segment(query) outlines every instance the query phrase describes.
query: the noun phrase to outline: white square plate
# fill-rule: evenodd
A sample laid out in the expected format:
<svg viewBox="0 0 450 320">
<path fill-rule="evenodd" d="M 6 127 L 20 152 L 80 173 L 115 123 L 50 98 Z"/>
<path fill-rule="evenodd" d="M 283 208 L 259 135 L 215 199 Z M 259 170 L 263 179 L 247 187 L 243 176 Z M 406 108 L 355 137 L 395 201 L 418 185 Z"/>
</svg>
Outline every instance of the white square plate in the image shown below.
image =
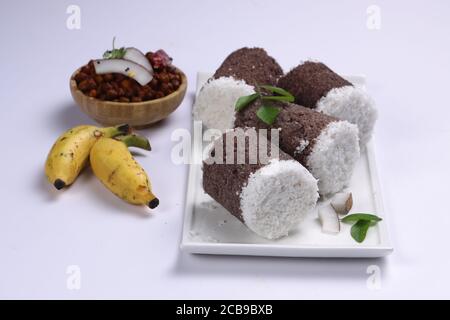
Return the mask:
<svg viewBox="0 0 450 320">
<path fill-rule="evenodd" d="M 379 257 L 388 255 L 393 251 L 386 226 L 387 218 L 383 208 L 382 200 L 375 162 L 373 143 L 369 142 L 357 164 L 348 188 L 353 194 L 354 204 L 351 212 L 368 212 L 375 213 L 384 219 L 375 226 L 371 227 L 364 242 L 360 244 L 354 241 L 350 235 L 350 224 L 341 224 L 341 232 L 337 235 L 322 234 L 316 211 L 310 213 L 306 219 L 286 237 L 278 240 L 268 240 L 260 237 L 245 227 L 240 221 L 230 214 L 219 204 L 204 192 L 202 185 L 202 169 L 200 164 L 190 164 L 187 188 L 186 203 L 181 247 L 185 252 L 204 254 L 255 255 L 264 256 L 313 257 Z M 205 145 L 198 139 L 193 138 L 192 158 L 201 159 L 201 153 Z M 197 82 L 197 95 L 199 90 L 211 75 L 210 73 L 198 73 Z M 364 86 L 365 78 L 361 76 L 347 76 L 346 79 L 357 85 Z M 318 207 L 325 204 L 328 200 L 320 200 Z"/>
</svg>

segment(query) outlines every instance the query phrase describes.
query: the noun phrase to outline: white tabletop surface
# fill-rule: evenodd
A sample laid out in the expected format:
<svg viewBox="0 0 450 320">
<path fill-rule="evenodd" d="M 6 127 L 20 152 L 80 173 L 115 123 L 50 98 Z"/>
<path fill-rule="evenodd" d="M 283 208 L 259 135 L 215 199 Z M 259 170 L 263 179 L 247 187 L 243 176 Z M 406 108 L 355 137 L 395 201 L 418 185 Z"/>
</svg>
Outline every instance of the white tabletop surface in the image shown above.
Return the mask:
<svg viewBox="0 0 450 320">
<path fill-rule="evenodd" d="M 0 67 L 1 135 L 3 139 L 0 161 L 2 170 L 0 220 L 0 298 L 376 298 L 450 298 L 450 272 L 450 207 L 448 203 L 450 174 L 450 104 L 447 96 L 450 80 L 450 47 L 448 42 L 450 5 L 448 1 L 253 1 L 230 0 L 222 1 L 9 1 L 0 3 Z M 321 60 L 342 74 L 366 74 L 370 92 L 376 100 L 380 114 L 375 133 L 376 152 L 394 253 L 385 259 L 350 260 L 338 259 L 299 259 L 192 255 L 182 253 L 179 248 L 183 216 L 187 166 L 173 164 L 169 155 L 175 143 L 169 138 L 174 129 L 190 127 L 190 115 L 197 71 L 213 71 L 228 53 L 241 46 L 263 46 L 287 70 L 306 57 Z M 68 87 L 69 76 L 78 67 L 110 47 L 114 34 L 118 45 L 134 46 L 146 50 L 164 49 L 174 57 L 174 61 L 189 77 L 189 91 L 181 107 L 165 121 L 143 132 L 151 139 L 153 151 L 137 158 L 150 176 L 162 204 L 151 214 L 144 208 L 131 206 L 114 197 L 87 170 L 69 190 L 58 192 L 45 180 L 43 166 L 47 152 L 58 135 L 72 126 L 93 122 L 74 105 Z M 66 27 L 67 7 L 75 3 L 81 10 L 81 29 L 70 30 Z M 70 285 L 71 277 L 79 275 L 75 287 Z M 380 19 L 371 24 L 379 8 Z M 366 271 L 379 270 L 372 278 Z"/>
</svg>

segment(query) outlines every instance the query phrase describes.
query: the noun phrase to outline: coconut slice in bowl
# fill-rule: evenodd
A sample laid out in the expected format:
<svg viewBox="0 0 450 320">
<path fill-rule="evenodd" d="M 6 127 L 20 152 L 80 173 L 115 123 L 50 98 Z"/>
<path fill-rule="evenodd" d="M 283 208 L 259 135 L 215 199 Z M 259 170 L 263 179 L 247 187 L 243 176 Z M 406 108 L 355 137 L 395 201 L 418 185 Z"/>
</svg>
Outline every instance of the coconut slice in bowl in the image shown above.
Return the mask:
<svg viewBox="0 0 450 320">
<path fill-rule="evenodd" d="M 140 65 L 146 69 L 153 75 L 153 69 L 150 63 L 147 58 L 141 51 L 136 48 L 132 47 L 130 47 L 125 50 L 125 55 L 124 53 L 123 59 L 131 61 L 136 63 Z"/>
<path fill-rule="evenodd" d="M 122 59 L 100 59 L 94 61 L 94 66 L 96 74 L 118 73 L 122 74 L 135 80 L 141 85 L 143 86 L 149 83 L 153 79 L 153 75 L 145 68 L 139 64 L 128 60 Z"/>
</svg>

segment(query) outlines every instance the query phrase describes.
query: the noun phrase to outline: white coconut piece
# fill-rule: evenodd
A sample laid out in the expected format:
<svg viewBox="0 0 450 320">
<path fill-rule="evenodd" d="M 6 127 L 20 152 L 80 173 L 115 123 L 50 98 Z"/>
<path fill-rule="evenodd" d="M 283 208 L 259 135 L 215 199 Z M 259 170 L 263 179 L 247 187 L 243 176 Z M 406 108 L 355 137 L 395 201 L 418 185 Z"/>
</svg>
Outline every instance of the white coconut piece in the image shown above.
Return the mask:
<svg viewBox="0 0 450 320">
<path fill-rule="evenodd" d="M 125 54 L 123 58 L 124 59 L 134 62 L 142 66 L 146 69 L 153 75 L 153 69 L 150 63 L 147 58 L 141 51 L 136 48 L 132 47 L 130 47 L 125 50 Z"/>
<path fill-rule="evenodd" d="M 100 59 L 94 61 L 95 70 L 97 74 L 119 73 L 134 79 L 141 85 L 143 86 L 147 84 L 151 81 L 153 77 L 151 73 L 146 69 L 142 66 L 134 62 L 128 60 L 122 59 Z"/>
<path fill-rule="evenodd" d="M 296 156 L 302 153 L 306 148 L 309 144 L 309 141 L 302 139 L 301 141 L 300 139 L 300 144 L 298 145 L 294 151 L 294 156 Z"/>
<path fill-rule="evenodd" d="M 351 210 L 353 203 L 352 193 L 350 192 L 341 192 L 336 194 L 335 194 L 332 199 L 330 204 L 338 214 L 342 215 L 346 215 Z"/>
<path fill-rule="evenodd" d="M 232 77 L 221 77 L 217 79 L 210 79 L 201 89 L 193 107 L 193 115 L 195 120 L 200 121 L 208 128 L 213 129 L 218 129 L 224 132 L 228 129 L 234 128 L 235 116 L 235 104 L 239 97 L 249 95 L 255 93 L 254 87 L 241 80 L 237 80 Z"/>
<path fill-rule="evenodd" d="M 289 231 L 297 226 L 304 218 L 309 213 L 313 210 L 319 197 L 318 193 L 317 180 L 312 176 L 308 170 L 295 160 L 285 160 L 273 159 L 265 166 L 259 169 L 250 175 L 247 185 L 243 187 L 240 197 L 240 203 L 243 219 L 247 227 L 259 235 L 268 239 L 275 239 L 287 235 Z"/>
<path fill-rule="evenodd" d="M 361 146 L 364 146 L 370 140 L 377 117 L 377 111 L 374 102 L 364 89 L 356 86 L 343 86 L 345 87 L 335 88 L 331 90 L 316 103 L 316 110 L 335 117 L 342 120 L 346 120 L 358 126 L 360 142 Z"/>
<path fill-rule="evenodd" d="M 307 166 L 314 177 L 318 179 L 319 191 L 323 196 L 341 191 L 349 182 L 356 163 L 360 155 L 360 150 L 358 140 L 358 129 L 355 125 L 345 121 L 335 121 L 328 124 L 322 131 L 318 137 L 307 160 Z"/>
<path fill-rule="evenodd" d="M 338 215 L 331 205 L 326 205 L 319 208 L 318 213 L 319 219 L 321 223 L 322 227 L 322 232 L 332 234 L 336 234 L 340 232 L 340 222 L 338 216 Z"/>
</svg>

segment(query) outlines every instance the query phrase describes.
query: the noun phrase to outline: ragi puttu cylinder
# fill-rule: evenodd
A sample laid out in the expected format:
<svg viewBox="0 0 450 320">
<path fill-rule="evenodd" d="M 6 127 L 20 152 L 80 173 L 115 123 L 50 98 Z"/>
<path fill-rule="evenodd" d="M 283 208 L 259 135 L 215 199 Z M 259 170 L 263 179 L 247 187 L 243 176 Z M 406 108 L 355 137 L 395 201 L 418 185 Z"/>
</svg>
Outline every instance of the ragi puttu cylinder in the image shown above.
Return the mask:
<svg viewBox="0 0 450 320">
<path fill-rule="evenodd" d="M 323 195 L 331 194 L 339 191 L 349 184 L 353 170 L 360 155 L 358 139 L 358 129 L 356 125 L 350 123 L 296 104 L 280 102 L 270 102 L 273 106 L 279 108 L 280 112 L 271 126 L 257 118 L 256 112 L 262 105 L 261 100 L 257 100 L 236 114 L 235 127 L 253 127 L 258 129 L 279 128 L 279 148 L 304 165 L 318 181 L 319 193 Z"/>
<path fill-rule="evenodd" d="M 287 235 L 290 230 L 296 227 L 309 212 L 315 207 L 318 197 L 318 190 L 317 181 L 304 166 L 282 151 L 262 136 L 257 136 L 256 143 L 251 143 L 249 138 L 252 133 L 256 135 L 256 129 L 239 128 L 228 131 L 214 141 L 208 158 L 203 163 L 203 189 L 208 194 L 255 233 L 269 239 L 275 239 Z M 260 157 L 260 146 L 267 146 L 267 157 Z M 245 161 L 237 161 L 238 157 L 242 155 L 244 151 Z M 278 156 L 273 155 L 276 147 Z"/>
<path fill-rule="evenodd" d="M 239 97 L 255 93 L 255 85 L 275 85 L 280 77 L 283 75 L 283 71 L 275 59 L 268 55 L 264 49 L 260 48 L 250 48 L 244 47 L 231 53 L 223 62 L 212 77 L 201 89 L 195 102 L 193 109 L 194 120 L 202 121 L 206 127 L 211 128 L 218 129 L 223 131 L 233 127 L 235 103 Z"/>
<path fill-rule="evenodd" d="M 306 61 L 294 68 L 278 80 L 278 86 L 288 91 L 294 95 L 296 103 L 316 110 L 335 117 L 342 120 L 346 120 L 357 125 L 359 129 L 359 134 L 361 146 L 364 146 L 371 137 L 375 122 L 377 117 L 377 113 L 373 101 L 363 88 L 354 85 L 337 74 L 324 64 L 319 62 Z"/>
</svg>

